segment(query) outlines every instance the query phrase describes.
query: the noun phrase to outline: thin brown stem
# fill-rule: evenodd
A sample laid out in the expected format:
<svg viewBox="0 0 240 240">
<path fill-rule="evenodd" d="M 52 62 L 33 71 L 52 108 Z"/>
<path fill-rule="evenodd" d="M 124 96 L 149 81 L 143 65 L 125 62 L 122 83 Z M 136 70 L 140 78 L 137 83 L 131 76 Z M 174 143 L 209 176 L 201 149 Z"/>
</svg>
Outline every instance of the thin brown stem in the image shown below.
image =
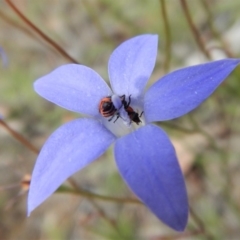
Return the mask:
<svg viewBox="0 0 240 240">
<path fill-rule="evenodd" d="M 40 38 L 32 31 L 28 28 L 24 26 L 15 20 L 14 20 L 10 17 L 4 12 L 0 10 L 0 18 L 3 20 L 8 24 L 19 30 L 35 40 L 39 43 L 44 45 L 44 47 L 46 47 L 50 50 L 56 52 L 58 51 L 50 46 L 48 43 L 44 41 Z"/>
<path fill-rule="evenodd" d="M 25 138 L 20 134 L 14 130 L 6 123 L 1 119 L 0 120 L 0 125 L 1 125 L 16 139 L 32 151 L 37 154 L 39 153 L 39 150 L 33 145 Z"/>
<path fill-rule="evenodd" d="M 203 222 L 198 216 L 195 212 L 190 206 L 189 209 L 191 216 L 193 220 L 199 228 L 199 231 L 203 233 L 202 234 L 207 238 L 205 239 L 212 240 L 215 238 L 206 230 L 205 224 Z"/>
<path fill-rule="evenodd" d="M 164 122 L 162 122 L 158 125 L 163 126 L 172 130 L 172 129 L 185 133 L 190 134 L 194 134 L 199 132 L 195 129 L 190 129 L 180 125 L 178 125 L 170 121 L 166 122 L 168 121 Z"/>
<path fill-rule="evenodd" d="M 208 59 L 211 59 L 211 57 L 209 53 L 205 47 L 204 43 L 198 30 L 193 21 L 189 11 L 188 6 L 186 2 L 186 0 L 180 0 L 182 8 L 185 14 L 187 21 L 188 24 L 192 32 L 196 42 L 200 49 Z"/>
<path fill-rule="evenodd" d="M 165 59 L 163 65 L 164 72 L 167 73 L 169 71 L 171 58 L 171 35 L 169 23 L 167 14 L 165 0 L 160 0 L 161 10 L 163 23 L 164 27 L 165 43 Z"/>
<path fill-rule="evenodd" d="M 228 57 L 233 58 L 234 58 L 234 56 L 229 48 L 227 44 L 224 40 L 219 32 L 215 27 L 213 21 L 213 15 L 210 8 L 209 3 L 208 1 L 204 0 L 200 0 L 200 2 L 204 9 L 207 14 L 207 22 L 210 29 L 213 35 L 216 39 L 218 39 L 222 46 L 222 51 L 223 49 L 225 53 Z"/>
<path fill-rule="evenodd" d="M 105 212 L 93 199 L 89 199 L 89 200 L 91 203 L 96 209 L 98 213 L 102 218 L 103 219 L 114 229 L 121 239 L 125 239 L 124 238 L 121 233 L 115 220 L 109 217 Z"/>
<path fill-rule="evenodd" d="M 139 200 L 135 199 L 123 198 L 113 197 L 101 195 L 89 192 L 89 191 L 84 190 L 79 187 L 78 188 L 78 189 L 66 187 L 67 186 L 62 186 L 56 191 L 59 193 L 67 193 L 79 195 L 83 197 L 90 198 L 90 199 L 92 198 L 104 201 L 107 201 L 121 203 L 138 204 L 142 204 Z"/>
<path fill-rule="evenodd" d="M 44 33 L 36 26 L 22 13 L 21 12 L 11 1 L 12 0 L 5 0 L 6 2 L 17 15 L 35 32 L 40 36 L 47 42 L 55 49 L 64 57 L 69 61 L 74 63 L 78 64 L 78 61 L 73 58 L 62 48 L 54 41 Z"/>
<path fill-rule="evenodd" d="M 34 34 L 27 28 L 23 26 L 16 21 L 15 21 L 8 16 L 4 11 L 0 10 L 0 15 L 1 19 L 2 19 L 7 23 L 23 32 L 30 36 L 34 36 Z"/>
</svg>

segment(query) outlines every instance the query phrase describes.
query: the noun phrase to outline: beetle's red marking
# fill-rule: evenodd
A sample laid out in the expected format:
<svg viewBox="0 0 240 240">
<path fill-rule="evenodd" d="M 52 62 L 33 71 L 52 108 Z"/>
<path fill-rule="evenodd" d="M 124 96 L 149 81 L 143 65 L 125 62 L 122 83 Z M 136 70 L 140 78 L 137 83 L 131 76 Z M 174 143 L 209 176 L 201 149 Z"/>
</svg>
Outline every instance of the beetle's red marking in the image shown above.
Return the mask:
<svg viewBox="0 0 240 240">
<path fill-rule="evenodd" d="M 112 101 L 110 96 L 108 97 L 104 97 L 100 102 L 99 107 L 99 111 L 103 117 L 108 117 L 113 116 L 116 112 L 117 110 L 114 105 Z"/>
</svg>

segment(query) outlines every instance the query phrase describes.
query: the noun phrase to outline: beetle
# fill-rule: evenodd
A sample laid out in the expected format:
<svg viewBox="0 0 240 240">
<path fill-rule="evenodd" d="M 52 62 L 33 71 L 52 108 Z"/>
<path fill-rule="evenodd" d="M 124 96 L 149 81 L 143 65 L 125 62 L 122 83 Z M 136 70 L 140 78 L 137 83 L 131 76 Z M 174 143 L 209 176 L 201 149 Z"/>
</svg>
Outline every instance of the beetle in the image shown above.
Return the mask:
<svg viewBox="0 0 240 240">
<path fill-rule="evenodd" d="M 119 119 L 117 118 L 121 117 L 119 111 L 121 107 L 124 106 L 124 108 L 128 115 L 131 121 L 136 123 L 138 125 L 141 121 L 140 119 L 143 113 L 143 112 L 139 115 L 138 113 L 134 111 L 132 107 L 130 107 L 131 100 L 131 96 L 130 94 L 129 99 L 128 103 L 125 99 L 125 95 L 120 96 L 120 97 L 122 104 L 123 105 L 118 109 L 117 110 L 112 101 L 112 97 L 110 96 L 105 97 L 102 99 L 101 100 L 99 104 L 99 111 L 102 116 L 107 118 L 108 117 L 112 117 L 107 120 L 110 121 L 115 117 L 113 116 L 117 116 L 114 122 L 114 123 Z"/>
<path fill-rule="evenodd" d="M 140 119 L 143 113 L 143 110 L 140 115 L 136 112 L 134 111 L 132 107 L 130 107 L 131 100 L 131 96 L 130 94 L 128 104 L 125 99 L 125 95 L 124 94 L 124 99 L 122 100 L 124 107 L 124 108 L 128 114 L 129 117 L 131 121 L 135 122 L 138 126 L 141 121 Z"/>
<path fill-rule="evenodd" d="M 113 116 L 116 112 L 117 110 L 114 105 L 111 99 L 111 96 L 107 96 L 109 97 L 103 97 L 105 98 L 101 99 L 99 106 L 99 110 L 100 114 L 104 117 L 108 117 Z"/>
<path fill-rule="evenodd" d="M 114 124 L 120 116 L 120 113 L 118 111 L 125 103 L 126 105 L 125 96 L 126 95 L 124 95 L 120 97 L 122 102 L 122 106 L 118 109 L 117 110 L 112 101 L 112 97 L 110 96 L 105 97 L 102 99 L 101 100 L 99 104 L 99 111 L 102 116 L 107 118 L 108 117 L 112 117 L 107 121 L 111 121 L 115 115 L 117 116 L 116 121 L 115 119 Z"/>
<path fill-rule="evenodd" d="M 124 110 L 126 110 L 131 121 L 134 122 L 135 122 L 138 126 L 141 121 L 140 119 L 143 113 L 143 110 L 140 115 L 136 112 L 129 106 L 127 109 Z"/>
</svg>

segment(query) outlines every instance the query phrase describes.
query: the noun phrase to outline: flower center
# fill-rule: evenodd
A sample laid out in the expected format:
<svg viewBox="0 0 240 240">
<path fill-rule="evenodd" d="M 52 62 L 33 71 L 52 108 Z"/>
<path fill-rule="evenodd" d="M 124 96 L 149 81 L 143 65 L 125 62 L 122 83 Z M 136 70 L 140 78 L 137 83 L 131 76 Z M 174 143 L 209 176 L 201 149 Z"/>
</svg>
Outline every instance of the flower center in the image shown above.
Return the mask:
<svg viewBox="0 0 240 240">
<path fill-rule="evenodd" d="M 99 111 L 101 115 L 101 120 L 105 127 L 118 137 L 123 136 L 135 130 L 145 124 L 144 118 L 144 114 L 141 106 L 140 101 L 135 101 L 137 100 L 131 98 L 131 94 L 129 97 L 124 96 L 119 96 L 114 94 L 114 95 L 103 98 L 100 102 L 99 107 Z"/>
</svg>

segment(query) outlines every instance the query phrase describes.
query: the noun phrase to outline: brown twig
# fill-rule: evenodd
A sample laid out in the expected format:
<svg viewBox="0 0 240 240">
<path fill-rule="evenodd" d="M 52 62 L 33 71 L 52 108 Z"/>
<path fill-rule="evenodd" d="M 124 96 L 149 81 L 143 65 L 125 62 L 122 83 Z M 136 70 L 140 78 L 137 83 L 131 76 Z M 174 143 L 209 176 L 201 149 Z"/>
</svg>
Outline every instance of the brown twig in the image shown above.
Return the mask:
<svg viewBox="0 0 240 240">
<path fill-rule="evenodd" d="M 90 192 L 79 187 L 76 190 L 75 185 L 73 189 L 63 185 L 58 188 L 57 193 L 68 193 L 82 196 L 83 197 L 91 199 L 95 199 L 105 201 L 120 203 L 138 204 L 144 204 L 138 200 L 139 199 L 127 198 L 112 197 L 110 196 L 101 195 L 94 193 Z M 70 183 L 69 179 L 68 180 Z"/>
<path fill-rule="evenodd" d="M 204 54 L 208 59 L 211 59 L 211 57 L 209 53 L 205 47 L 204 43 L 199 32 L 197 28 L 192 20 L 188 7 L 186 0 L 180 0 L 182 8 L 185 14 L 187 21 L 192 32 L 196 42 L 199 47 Z"/>
<path fill-rule="evenodd" d="M 36 26 L 27 18 L 26 18 L 24 14 L 20 12 L 20 10 L 10 1 L 12 0 L 5 0 L 6 2 L 19 17 L 35 32 L 39 35 L 55 49 L 64 57 L 70 61 L 70 62 L 74 63 L 79 64 L 79 62 L 73 58 L 67 53 L 65 52 L 63 48 L 62 48 L 54 41 L 45 34 Z"/>
<path fill-rule="evenodd" d="M 34 36 L 34 34 L 27 28 L 23 26 L 16 21 L 15 21 L 8 16 L 5 12 L 0 9 L 0 17 L 7 23 L 23 32 L 30 36 Z"/>
<path fill-rule="evenodd" d="M 209 1 L 204 0 L 200 0 L 200 2 L 204 9 L 207 14 L 207 22 L 210 29 L 213 35 L 216 39 L 218 39 L 222 46 L 221 51 L 222 49 L 229 58 L 234 58 L 234 54 L 232 53 L 230 47 L 229 49 L 228 45 L 222 37 L 218 30 L 214 27 L 213 16 L 209 5 Z"/>
<path fill-rule="evenodd" d="M 169 23 L 166 9 L 166 5 L 165 0 L 160 0 L 160 4 L 161 8 L 162 18 L 164 27 L 165 39 L 165 57 L 163 65 L 164 72 L 167 73 L 169 70 L 171 58 L 171 35 Z"/>
<path fill-rule="evenodd" d="M 199 228 L 199 231 L 207 238 L 205 239 L 212 240 L 215 238 L 207 231 L 203 222 L 198 216 L 195 212 L 190 206 L 189 209 L 189 210 L 192 218 Z"/>
<path fill-rule="evenodd" d="M 28 148 L 32 151 L 37 154 L 39 153 L 39 150 L 26 139 L 20 134 L 14 130 L 6 123 L 1 119 L 0 118 L 0 123 L 13 137 L 19 141 Z"/>
</svg>

